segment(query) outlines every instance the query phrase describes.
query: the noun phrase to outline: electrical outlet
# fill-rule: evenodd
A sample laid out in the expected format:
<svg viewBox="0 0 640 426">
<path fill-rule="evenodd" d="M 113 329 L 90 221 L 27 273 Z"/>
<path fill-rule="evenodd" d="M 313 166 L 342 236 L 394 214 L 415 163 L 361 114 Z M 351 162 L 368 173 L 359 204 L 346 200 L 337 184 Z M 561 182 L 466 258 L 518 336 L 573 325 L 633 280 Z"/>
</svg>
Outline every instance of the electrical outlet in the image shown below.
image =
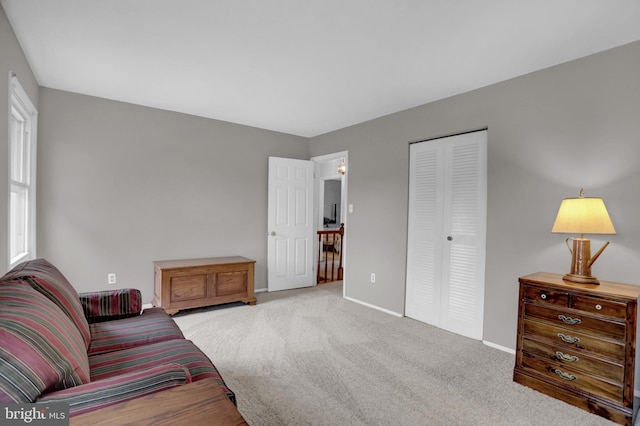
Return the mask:
<svg viewBox="0 0 640 426">
<path fill-rule="evenodd" d="M 116 279 L 116 274 L 114 273 L 109 273 L 108 276 L 108 283 L 109 285 L 113 285 L 116 284 L 117 280 Z"/>
<path fill-rule="evenodd" d="M 371 283 L 375 283 L 376 279 L 376 277 L 375 273 L 371 273 L 371 277 L 370 279 Z"/>
</svg>

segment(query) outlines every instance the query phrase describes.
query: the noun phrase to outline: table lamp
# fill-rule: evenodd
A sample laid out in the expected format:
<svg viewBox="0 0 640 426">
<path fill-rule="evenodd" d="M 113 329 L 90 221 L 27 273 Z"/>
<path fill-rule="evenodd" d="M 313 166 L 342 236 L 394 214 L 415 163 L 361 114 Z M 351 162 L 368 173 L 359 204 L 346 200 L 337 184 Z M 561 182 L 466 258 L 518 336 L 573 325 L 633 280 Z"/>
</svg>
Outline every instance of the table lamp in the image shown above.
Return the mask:
<svg viewBox="0 0 640 426">
<path fill-rule="evenodd" d="M 580 234 L 577 238 L 568 237 L 565 241 L 572 255 L 570 272 L 563 277 L 564 280 L 580 283 L 599 284 L 598 278 L 591 276 L 591 267 L 610 242 L 605 243 L 592 258 L 590 251 L 590 240 L 584 237 L 584 234 L 617 234 L 610 218 L 603 200 L 599 198 L 585 198 L 582 188 L 578 198 L 569 198 L 562 200 L 551 233 L 563 233 Z M 568 244 L 569 239 L 573 239 L 573 248 Z"/>
</svg>

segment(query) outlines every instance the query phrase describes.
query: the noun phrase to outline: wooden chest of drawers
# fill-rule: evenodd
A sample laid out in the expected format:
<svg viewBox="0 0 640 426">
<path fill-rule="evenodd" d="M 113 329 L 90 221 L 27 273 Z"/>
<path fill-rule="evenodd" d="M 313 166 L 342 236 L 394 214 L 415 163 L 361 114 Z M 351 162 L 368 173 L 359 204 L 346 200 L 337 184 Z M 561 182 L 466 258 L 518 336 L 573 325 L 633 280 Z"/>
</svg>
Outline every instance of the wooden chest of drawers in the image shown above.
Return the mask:
<svg viewBox="0 0 640 426">
<path fill-rule="evenodd" d="M 255 261 L 242 257 L 227 257 L 158 261 L 154 262 L 155 282 L 154 286 L 155 292 L 153 302 L 154 306 L 163 307 L 168 314 L 173 314 L 182 309 L 186 309 L 235 302 L 242 302 L 255 305 L 256 301 L 254 294 L 254 269 Z"/>
<path fill-rule="evenodd" d="M 621 424 L 632 424 L 633 410 L 637 302 L 640 295 L 640 287 L 601 281 L 600 285 L 571 283 L 563 280 L 561 275 L 546 273 L 537 273 L 520 278 L 518 329 L 514 381 Z"/>
</svg>

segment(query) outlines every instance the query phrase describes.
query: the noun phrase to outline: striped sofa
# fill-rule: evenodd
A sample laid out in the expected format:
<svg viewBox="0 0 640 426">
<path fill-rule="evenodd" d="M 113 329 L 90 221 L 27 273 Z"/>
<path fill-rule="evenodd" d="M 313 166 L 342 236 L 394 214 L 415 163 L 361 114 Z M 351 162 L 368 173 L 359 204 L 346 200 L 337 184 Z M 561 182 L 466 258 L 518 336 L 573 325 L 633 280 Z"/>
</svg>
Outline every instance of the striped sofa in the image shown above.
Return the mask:
<svg viewBox="0 0 640 426">
<path fill-rule="evenodd" d="M 235 404 L 235 395 L 226 386 L 215 366 L 191 341 L 186 340 L 174 321 L 160 308 L 142 309 L 141 292 L 129 289 L 78 294 L 61 272 L 44 258 L 23 262 L 0 278 L 0 402 L 9 403 L 59 402 L 69 404 L 69 413 L 73 416 L 205 378 L 214 378 Z"/>
</svg>

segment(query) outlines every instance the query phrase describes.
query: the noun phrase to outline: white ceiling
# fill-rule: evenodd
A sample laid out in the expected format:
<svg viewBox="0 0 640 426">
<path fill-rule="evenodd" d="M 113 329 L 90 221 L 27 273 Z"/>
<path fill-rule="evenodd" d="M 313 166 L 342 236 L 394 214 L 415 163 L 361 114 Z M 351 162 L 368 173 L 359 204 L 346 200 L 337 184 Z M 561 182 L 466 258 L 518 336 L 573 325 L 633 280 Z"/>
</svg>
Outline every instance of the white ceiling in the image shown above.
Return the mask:
<svg viewBox="0 0 640 426">
<path fill-rule="evenodd" d="M 0 0 L 37 79 L 41 86 L 170 110 L 309 137 L 314 136 L 504 80 L 640 39 L 640 0 L 54 0 Z"/>
</svg>

